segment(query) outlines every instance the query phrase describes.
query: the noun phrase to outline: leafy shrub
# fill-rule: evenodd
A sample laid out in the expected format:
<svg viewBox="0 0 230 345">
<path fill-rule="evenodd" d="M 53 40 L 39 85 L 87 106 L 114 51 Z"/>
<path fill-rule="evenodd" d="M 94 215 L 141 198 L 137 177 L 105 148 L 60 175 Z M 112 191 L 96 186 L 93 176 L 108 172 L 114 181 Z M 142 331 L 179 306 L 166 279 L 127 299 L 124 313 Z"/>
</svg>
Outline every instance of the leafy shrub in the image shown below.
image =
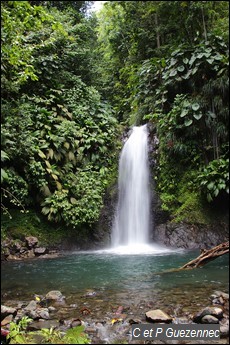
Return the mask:
<svg viewBox="0 0 230 345">
<path fill-rule="evenodd" d="M 229 159 L 219 158 L 221 159 L 211 161 L 205 168 L 203 168 L 198 176 L 198 182 L 199 182 L 203 192 L 206 196 L 208 201 L 210 202 L 218 196 L 220 192 L 225 191 L 228 195 L 229 193 Z"/>
</svg>

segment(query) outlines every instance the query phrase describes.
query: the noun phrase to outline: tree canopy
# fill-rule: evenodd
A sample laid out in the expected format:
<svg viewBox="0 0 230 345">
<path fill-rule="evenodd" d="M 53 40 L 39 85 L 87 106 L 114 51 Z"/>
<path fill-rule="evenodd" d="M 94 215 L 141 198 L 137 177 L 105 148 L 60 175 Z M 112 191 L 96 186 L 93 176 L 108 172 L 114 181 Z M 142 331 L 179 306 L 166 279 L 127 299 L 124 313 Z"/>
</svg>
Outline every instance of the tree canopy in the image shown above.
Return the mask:
<svg viewBox="0 0 230 345">
<path fill-rule="evenodd" d="M 2 203 L 5 210 L 13 203 L 38 210 L 50 220 L 80 229 L 84 226 L 92 227 L 98 220 L 103 203 L 103 197 L 109 185 L 115 183 L 121 142 L 120 135 L 125 126 L 139 125 L 148 122 L 154 124 L 160 145 L 155 153 L 156 163 L 154 171 L 156 187 L 162 202 L 162 208 L 171 213 L 176 221 L 204 221 L 199 211 L 203 205 L 224 204 L 229 193 L 228 154 L 229 123 L 228 118 L 228 20 L 229 6 L 227 1 L 118 1 L 106 2 L 100 13 L 88 15 L 87 10 L 92 1 L 5 1 L 1 3 L 2 33 L 2 147 L 1 151 L 2 169 Z"/>
</svg>

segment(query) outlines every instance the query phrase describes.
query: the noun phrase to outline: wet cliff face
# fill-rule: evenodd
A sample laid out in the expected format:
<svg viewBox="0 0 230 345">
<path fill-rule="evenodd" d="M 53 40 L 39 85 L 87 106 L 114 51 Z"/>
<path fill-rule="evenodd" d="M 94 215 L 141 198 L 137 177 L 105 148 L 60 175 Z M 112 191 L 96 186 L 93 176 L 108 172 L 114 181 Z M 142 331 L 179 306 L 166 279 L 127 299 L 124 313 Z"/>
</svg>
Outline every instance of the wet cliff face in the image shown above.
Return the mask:
<svg viewBox="0 0 230 345">
<path fill-rule="evenodd" d="M 93 235 L 94 241 L 94 245 L 98 248 L 100 248 L 109 247 L 111 243 L 111 235 L 114 217 L 115 215 L 116 207 L 118 199 L 118 187 L 117 183 L 109 188 L 108 189 L 104 197 L 104 205 L 101 211 L 100 216 L 98 222 L 95 226 L 95 227 Z"/>
<path fill-rule="evenodd" d="M 188 224 L 183 223 L 179 224 L 169 222 L 157 225 L 154 230 L 154 240 L 159 243 L 165 245 L 169 247 L 191 249 L 208 249 L 221 243 L 227 241 L 229 236 L 227 224 L 224 223 L 216 225 Z"/>
</svg>

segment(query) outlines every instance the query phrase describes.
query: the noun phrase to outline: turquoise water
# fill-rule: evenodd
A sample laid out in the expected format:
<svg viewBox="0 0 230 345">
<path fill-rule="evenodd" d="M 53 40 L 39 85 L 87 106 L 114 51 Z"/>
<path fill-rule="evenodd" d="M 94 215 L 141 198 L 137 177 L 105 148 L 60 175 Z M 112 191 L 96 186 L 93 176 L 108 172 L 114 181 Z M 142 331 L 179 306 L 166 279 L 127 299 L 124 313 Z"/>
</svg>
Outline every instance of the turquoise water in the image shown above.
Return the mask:
<svg viewBox="0 0 230 345">
<path fill-rule="evenodd" d="M 222 290 L 227 292 L 229 287 L 228 264 L 228 255 L 225 255 L 209 263 L 202 268 L 184 271 L 161 274 L 158 273 L 171 268 L 177 268 L 199 255 L 199 251 L 181 251 L 179 252 L 166 252 L 161 254 L 119 255 L 108 252 L 83 252 L 67 253 L 61 257 L 52 259 L 40 259 L 16 262 L 7 262 L 2 265 L 1 279 L 2 285 L 2 298 L 7 300 L 12 299 L 29 299 L 34 293 L 43 295 L 52 290 L 60 290 L 64 295 L 73 300 L 90 290 L 94 291 L 105 298 L 113 300 L 122 300 L 127 302 L 130 297 L 133 300 L 139 300 L 148 298 L 155 299 L 158 295 L 166 296 L 170 291 L 171 296 L 177 294 L 182 296 L 185 294 L 192 297 L 196 291 L 204 291 L 204 295 L 215 290 Z"/>
</svg>

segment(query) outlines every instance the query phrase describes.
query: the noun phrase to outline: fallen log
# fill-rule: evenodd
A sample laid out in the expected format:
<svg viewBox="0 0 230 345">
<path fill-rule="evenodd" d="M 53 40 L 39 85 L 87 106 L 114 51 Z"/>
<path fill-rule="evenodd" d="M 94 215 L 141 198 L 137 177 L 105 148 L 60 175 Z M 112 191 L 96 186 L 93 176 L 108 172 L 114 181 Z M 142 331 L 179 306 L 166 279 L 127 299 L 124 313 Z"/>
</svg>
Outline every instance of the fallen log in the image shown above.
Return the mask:
<svg viewBox="0 0 230 345">
<path fill-rule="evenodd" d="M 203 249 L 201 255 L 178 268 L 171 269 L 159 272 L 153 273 L 156 275 L 161 275 L 167 273 L 177 272 L 183 270 L 192 269 L 204 266 L 204 265 L 213 260 L 229 252 L 229 241 L 222 243 L 210 249 L 206 250 Z"/>
<path fill-rule="evenodd" d="M 203 266 L 204 265 L 220 256 L 221 256 L 229 252 L 229 241 L 222 243 L 210 249 L 206 250 L 202 250 L 202 253 L 197 258 L 192 260 L 181 267 L 178 269 L 191 269 Z"/>
</svg>

